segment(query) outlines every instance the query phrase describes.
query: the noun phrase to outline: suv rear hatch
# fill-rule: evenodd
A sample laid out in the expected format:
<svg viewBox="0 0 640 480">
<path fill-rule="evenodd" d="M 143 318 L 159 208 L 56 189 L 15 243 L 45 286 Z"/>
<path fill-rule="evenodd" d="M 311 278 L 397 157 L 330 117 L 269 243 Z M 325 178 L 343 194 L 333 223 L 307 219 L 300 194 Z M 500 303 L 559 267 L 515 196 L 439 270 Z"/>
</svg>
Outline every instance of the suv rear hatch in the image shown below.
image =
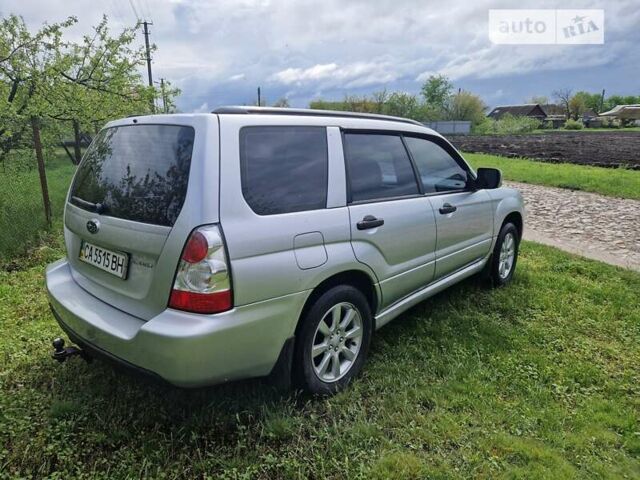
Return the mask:
<svg viewBox="0 0 640 480">
<path fill-rule="evenodd" d="M 213 135 L 206 131 L 212 122 L 217 125 L 217 117 L 210 115 L 208 119 L 201 116 L 145 117 L 114 122 L 98 134 L 85 154 L 72 183 L 65 211 L 65 242 L 74 280 L 87 291 L 110 305 L 145 320 L 152 318 L 166 308 L 181 252 L 189 233 L 197 224 L 217 222 L 217 173 L 212 179 L 206 200 L 200 195 L 206 162 L 194 159 L 215 155 L 210 161 L 217 167 L 217 126 Z M 208 136 L 216 150 L 197 140 Z M 209 218 L 193 217 L 194 208 L 197 213 L 209 212 Z M 210 203 L 203 209 L 203 201 Z"/>
</svg>

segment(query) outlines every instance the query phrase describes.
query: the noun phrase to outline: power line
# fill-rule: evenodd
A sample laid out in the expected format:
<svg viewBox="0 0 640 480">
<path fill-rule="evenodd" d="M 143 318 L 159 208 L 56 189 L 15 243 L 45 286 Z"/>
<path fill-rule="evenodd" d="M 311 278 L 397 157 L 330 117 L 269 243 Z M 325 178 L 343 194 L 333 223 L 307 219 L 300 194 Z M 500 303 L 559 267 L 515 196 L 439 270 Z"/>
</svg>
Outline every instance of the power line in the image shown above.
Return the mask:
<svg viewBox="0 0 640 480">
<path fill-rule="evenodd" d="M 148 0 L 144 0 L 145 11 L 147 12 L 146 18 L 148 18 L 153 21 L 153 18 L 151 14 L 152 12 L 152 10 L 149 5 Z M 142 5 L 142 0 L 139 0 L 141 5 Z"/>
<path fill-rule="evenodd" d="M 129 0 L 129 3 L 133 11 L 136 18 L 136 21 L 139 21 L 140 19 L 140 18 L 132 0 Z"/>
<path fill-rule="evenodd" d="M 126 26 L 126 22 L 122 14 L 122 12 L 116 0 L 111 0 L 113 16 L 115 19 L 121 22 Z"/>
</svg>

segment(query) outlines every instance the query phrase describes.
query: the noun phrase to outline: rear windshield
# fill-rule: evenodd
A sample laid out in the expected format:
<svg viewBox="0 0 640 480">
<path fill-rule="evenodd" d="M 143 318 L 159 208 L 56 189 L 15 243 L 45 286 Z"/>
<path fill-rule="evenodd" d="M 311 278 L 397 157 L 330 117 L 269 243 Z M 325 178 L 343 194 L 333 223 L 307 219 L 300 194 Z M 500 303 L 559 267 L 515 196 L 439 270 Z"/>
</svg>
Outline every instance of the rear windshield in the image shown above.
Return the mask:
<svg viewBox="0 0 640 480">
<path fill-rule="evenodd" d="M 169 125 L 132 125 L 105 129 L 98 134 L 87 151 L 78 169 L 72 188 L 70 201 L 76 206 L 102 214 L 134 221 L 167 226 L 172 226 L 181 210 L 186 194 L 195 131 L 192 127 Z"/>
</svg>

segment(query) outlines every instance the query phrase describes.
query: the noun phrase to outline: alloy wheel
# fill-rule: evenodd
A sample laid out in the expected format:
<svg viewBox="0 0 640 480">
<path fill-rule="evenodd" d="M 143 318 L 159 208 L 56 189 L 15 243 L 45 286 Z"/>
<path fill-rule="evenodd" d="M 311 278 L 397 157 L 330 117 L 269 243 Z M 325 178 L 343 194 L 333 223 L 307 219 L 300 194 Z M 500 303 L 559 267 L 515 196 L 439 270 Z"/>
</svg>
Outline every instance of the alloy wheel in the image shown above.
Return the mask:
<svg viewBox="0 0 640 480">
<path fill-rule="evenodd" d="M 347 302 L 341 302 L 329 309 L 320 321 L 316 329 L 310 354 L 315 374 L 321 381 L 329 383 L 337 381 L 345 376 L 353 366 L 357 358 L 362 344 L 363 334 L 362 318 L 355 306 Z"/>
</svg>

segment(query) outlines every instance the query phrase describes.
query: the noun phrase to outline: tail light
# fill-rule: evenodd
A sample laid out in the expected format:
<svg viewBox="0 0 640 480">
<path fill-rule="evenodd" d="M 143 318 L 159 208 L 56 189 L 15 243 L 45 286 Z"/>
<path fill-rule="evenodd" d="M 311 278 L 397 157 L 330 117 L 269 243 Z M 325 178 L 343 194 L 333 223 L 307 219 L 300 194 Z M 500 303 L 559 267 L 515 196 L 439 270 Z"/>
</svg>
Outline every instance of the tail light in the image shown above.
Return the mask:
<svg viewBox="0 0 640 480">
<path fill-rule="evenodd" d="M 190 235 L 183 250 L 169 301 L 169 307 L 181 310 L 197 313 L 218 313 L 232 308 L 232 293 L 227 260 L 222 236 L 219 229 L 215 224 L 196 228 Z"/>
</svg>

